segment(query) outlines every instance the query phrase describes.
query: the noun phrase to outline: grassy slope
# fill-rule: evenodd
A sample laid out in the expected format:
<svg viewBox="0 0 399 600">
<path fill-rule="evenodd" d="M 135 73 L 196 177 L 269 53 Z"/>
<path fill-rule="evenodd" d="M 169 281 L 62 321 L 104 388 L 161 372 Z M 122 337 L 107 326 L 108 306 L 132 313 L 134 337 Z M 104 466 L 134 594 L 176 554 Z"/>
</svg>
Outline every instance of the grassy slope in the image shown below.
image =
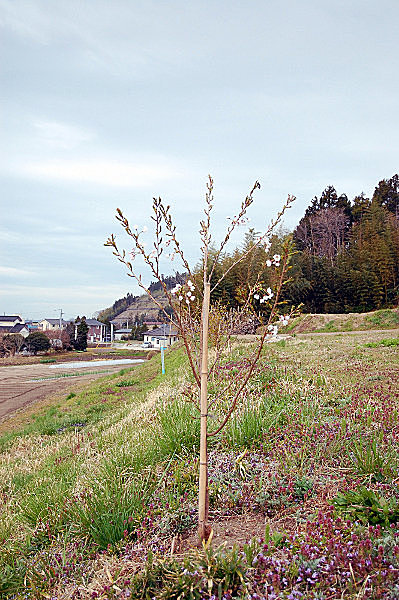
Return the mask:
<svg viewBox="0 0 399 600">
<path fill-rule="evenodd" d="M 399 328 L 399 309 L 383 309 L 366 313 L 330 314 L 304 314 L 294 319 L 286 329 L 286 333 L 329 332 L 338 332 L 359 331 L 392 329 Z"/>
<path fill-rule="evenodd" d="M 159 357 L 135 368 L 104 379 L 54 407 L 49 408 L 0 439 L 2 450 L 0 466 L 2 509 L 0 536 L 2 544 L 0 597 L 66 598 L 79 588 L 81 598 L 152 597 L 205 597 L 235 589 L 231 597 L 245 597 L 244 586 L 255 593 L 264 588 L 266 570 L 278 597 L 356 598 L 369 587 L 376 598 L 389 598 L 395 580 L 382 573 L 389 566 L 378 561 L 378 547 L 384 538 L 395 570 L 394 530 L 372 530 L 366 522 L 371 512 L 360 514 L 364 524 L 347 526 L 345 521 L 334 521 L 334 534 L 328 531 L 332 521 L 331 502 L 338 492 L 365 486 L 394 504 L 397 493 L 398 461 L 399 359 L 398 346 L 383 341 L 388 335 L 369 332 L 363 336 L 345 336 L 284 341 L 268 346 L 239 410 L 210 450 L 210 496 L 213 519 L 233 524 L 235 516 L 250 515 L 262 522 L 269 547 L 245 547 L 246 555 L 208 551 L 184 560 L 160 559 L 144 571 L 142 565 L 149 548 L 164 553 L 175 537 L 194 527 L 198 463 L 196 456 L 198 422 L 179 392 L 186 377 L 182 350 L 172 351 L 167 356 L 167 378 L 159 376 Z M 246 346 L 234 348 L 226 370 L 226 380 L 239 375 Z M 327 570 L 319 566 L 328 555 L 341 557 Z M 206 586 L 199 575 L 191 593 L 193 577 L 184 572 L 208 573 Z M 361 544 L 357 559 L 345 560 L 352 545 Z M 313 596 L 313 573 L 324 595 Z M 286 559 L 285 584 L 277 572 Z M 314 546 L 313 559 L 306 555 L 305 544 Z M 231 527 L 224 537 L 230 542 L 235 534 Z M 337 596 L 331 595 L 331 581 L 335 581 Z M 310 568 L 309 582 L 300 573 Z"/>
</svg>

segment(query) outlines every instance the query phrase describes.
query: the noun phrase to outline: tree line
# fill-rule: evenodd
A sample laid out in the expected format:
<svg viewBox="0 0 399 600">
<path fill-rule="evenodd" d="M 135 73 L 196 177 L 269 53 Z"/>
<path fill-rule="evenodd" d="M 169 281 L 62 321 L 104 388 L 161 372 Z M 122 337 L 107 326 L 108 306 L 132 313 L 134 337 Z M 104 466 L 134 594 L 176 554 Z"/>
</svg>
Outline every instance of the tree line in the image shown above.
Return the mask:
<svg viewBox="0 0 399 600">
<path fill-rule="evenodd" d="M 390 179 L 379 181 L 370 200 L 362 193 L 350 201 L 346 195 L 339 196 L 333 187 L 326 188 L 319 198 L 314 199 L 293 233 L 293 239 L 297 253 L 293 257 L 292 278 L 286 289 L 287 296 L 295 302 L 302 301 L 307 312 L 364 312 L 384 307 L 397 306 L 399 297 L 399 178 L 397 174 Z"/>
<path fill-rule="evenodd" d="M 362 192 L 350 201 L 346 194 L 339 195 L 333 186 L 327 187 L 320 196 L 313 199 L 294 231 L 289 233 L 281 231 L 273 236 L 271 254 L 281 255 L 284 244 L 292 243 L 292 253 L 290 277 L 282 292 L 282 299 L 289 304 L 302 304 L 305 312 L 329 313 L 364 312 L 385 307 L 397 307 L 399 298 L 399 178 L 397 174 L 390 179 L 380 181 L 376 187 L 372 198 L 367 198 Z M 232 308 L 243 303 L 247 286 L 257 275 L 259 268 L 263 269 L 262 278 L 273 287 L 272 274 L 266 266 L 268 257 L 258 248 L 250 257 L 232 268 L 214 293 L 214 299 Z M 219 269 L 224 272 L 255 243 L 257 232 L 253 229 L 247 234 L 244 245 L 223 257 Z"/>
</svg>

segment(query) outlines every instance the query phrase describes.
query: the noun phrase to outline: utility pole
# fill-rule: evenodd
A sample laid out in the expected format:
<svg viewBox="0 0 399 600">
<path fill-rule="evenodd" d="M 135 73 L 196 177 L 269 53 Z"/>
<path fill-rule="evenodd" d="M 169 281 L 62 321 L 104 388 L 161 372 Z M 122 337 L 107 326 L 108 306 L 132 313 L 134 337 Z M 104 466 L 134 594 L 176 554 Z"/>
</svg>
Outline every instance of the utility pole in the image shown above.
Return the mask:
<svg viewBox="0 0 399 600">
<path fill-rule="evenodd" d="M 59 323 L 59 327 L 61 331 L 62 329 L 62 318 L 63 314 L 64 314 L 62 309 L 58 309 L 60 312 Z"/>
<path fill-rule="evenodd" d="M 165 375 L 165 364 L 164 355 L 166 344 L 166 334 L 165 332 L 166 324 L 163 324 L 163 337 L 161 345 L 161 365 L 162 375 Z"/>
</svg>

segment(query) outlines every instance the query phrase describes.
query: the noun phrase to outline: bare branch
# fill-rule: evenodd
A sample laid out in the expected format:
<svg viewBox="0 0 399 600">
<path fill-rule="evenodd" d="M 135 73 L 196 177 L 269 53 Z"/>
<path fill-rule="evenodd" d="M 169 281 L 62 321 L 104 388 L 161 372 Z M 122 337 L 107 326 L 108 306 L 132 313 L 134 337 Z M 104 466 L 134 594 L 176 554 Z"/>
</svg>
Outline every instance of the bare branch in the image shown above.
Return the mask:
<svg viewBox="0 0 399 600">
<path fill-rule="evenodd" d="M 214 291 L 227 275 L 235 266 L 241 262 L 257 248 L 261 246 L 268 239 L 272 232 L 275 228 L 280 222 L 284 214 L 294 201 L 295 197 L 289 195 L 286 202 L 281 211 L 277 215 L 276 219 L 271 221 L 271 223 L 267 230 L 264 234 L 260 236 L 253 246 L 248 249 L 244 254 L 240 256 L 238 260 L 233 263 L 223 274 L 211 290 L 211 294 Z M 215 269 L 216 261 L 214 265 L 212 271 Z"/>
</svg>

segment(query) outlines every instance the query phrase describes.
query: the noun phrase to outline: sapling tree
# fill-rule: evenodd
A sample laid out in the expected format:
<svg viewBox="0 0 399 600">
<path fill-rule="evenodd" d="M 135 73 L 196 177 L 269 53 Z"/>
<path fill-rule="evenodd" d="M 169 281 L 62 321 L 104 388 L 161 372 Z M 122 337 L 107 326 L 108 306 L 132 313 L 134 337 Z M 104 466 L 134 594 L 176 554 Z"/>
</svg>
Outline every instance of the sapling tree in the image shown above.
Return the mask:
<svg viewBox="0 0 399 600">
<path fill-rule="evenodd" d="M 154 302 L 170 324 L 176 328 L 185 349 L 193 379 L 184 392 L 186 398 L 193 403 L 198 410 L 200 421 L 199 491 L 198 508 L 198 528 L 200 539 L 205 540 L 210 536 L 208 480 L 208 439 L 218 434 L 225 426 L 242 399 L 251 376 L 259 359 L 267 337 L 277 335 L 279 323 L 286 325 L 293 311 L 278 314 L 281 308 L 280 295 L 284 284 L 288 278 L 289 261 L 291 250 L 289 242 L 284 245 L 281 254 L 269 255 L 271 245 L 270 238 L 295 197 L 289 196 L 278 215 L 263 232 L 255 235 L 253 241 L 221 271 L 220 266 L 233 232 L 239 227 L 248 223 L 247 212 L 254 200 L 254 194 L 261 186 L 257 181 L 242 202 L 236 215 L 230 218 L 224 238 L 219 245 L 215 246 L 211 231 L 211 214 L 213 207 L 213 179 L 209 176 L 205 200 L 204 217 L 200 222 L 201 259 L 199 267 L 191 268 L 177 235 L 175 224 L 168 206 L 159 198 L 154 198 L 151 217 L 154 228 L 152 244 L 148 249 L 143 238 L 148 228 L 131 225 L 120 209 L 117 209 L 117 219 L 133 242 L 133 249 L 129 252 L 119 249 L 113 233 L 104 245 L 110 246 L 118 260 L 126 266 L 127 273 Z M 221 368 L 233 336 L 251 321 L 263 325 L 240 375 L 227 381 Z M 220 301 L 210 301 L 218 287 L 239 263 L 245 263 L 251 271 L 245 290 L 240 288 L 239 308 L 225 309 Z M 186 274 L 185 280 L 170 290 L 165 283 L 162 273 L 164 257 L 172 261 L 177 259 Z M 149 269 L 153 277 L 160 283 L 167 301 L 167 308 L 163 306 L 144 283 L 139 268 L 134 263 L 139 257 Z M 269 269 L 271 274 L 265 282 L 262 274 Z M 212 393 L 208 395 L 208 383 L 212 383 Z M 251 260 L 256 254 L 256 261 Z"/>
</svg>

